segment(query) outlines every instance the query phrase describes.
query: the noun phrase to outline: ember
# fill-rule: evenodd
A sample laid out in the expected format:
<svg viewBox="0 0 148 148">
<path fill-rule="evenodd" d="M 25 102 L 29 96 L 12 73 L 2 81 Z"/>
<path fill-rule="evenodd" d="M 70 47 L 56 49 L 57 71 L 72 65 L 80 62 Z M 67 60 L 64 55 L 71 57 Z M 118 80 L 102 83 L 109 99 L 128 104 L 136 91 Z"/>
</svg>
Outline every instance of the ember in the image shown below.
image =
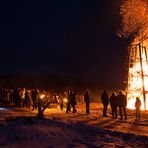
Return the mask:
<svg viewBox="0 0 148 148">
<path fill-rule="evenodd" d="M 130 38 L 132 40 L 129 49 L 128 71 L 127 90 L 128 108 L 133 109 L 135 108 L 135 101 L 136 97 L 139 97 L 142 103 L 141 109 L 147 109 L 148 111 L 148 100 L 147 102 L 148 94 L 148 61 L 147 57 L 148 57 L 147 53 L 148 41 L 148 14 L 147 12 L 148 8 L 148 4 L 147 0 L 123 0 L 121 6 L 120 13 L 122 17 L 122 22 L 120 30 L 118 33 L 118 35 L 126 38 Z"/>
</svg>

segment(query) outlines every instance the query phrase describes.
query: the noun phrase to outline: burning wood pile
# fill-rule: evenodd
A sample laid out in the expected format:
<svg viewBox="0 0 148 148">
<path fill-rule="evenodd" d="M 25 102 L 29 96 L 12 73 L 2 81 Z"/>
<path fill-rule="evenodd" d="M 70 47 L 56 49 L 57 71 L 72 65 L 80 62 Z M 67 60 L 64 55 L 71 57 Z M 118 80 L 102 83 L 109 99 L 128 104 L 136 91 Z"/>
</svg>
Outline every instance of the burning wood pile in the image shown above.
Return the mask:
<svg viewBox="0 0 148 148">
<path fill-rule="evenodd" d="M 128 71 L 127 90 L 127 94 L 128 108 L 133 109 L 135 108 L 134 104 L 136 99 L 134 98 L 139 97 L 142 103 L 142 105 L 141 109 L 146 110 L 148 110 L 148 0 L 122 0 L 121 4 L 120 13 L 122 17 L 122 21 L 120 30 L 117 34 L 121 37 L 130 38 L 131 40 L 131 44 L 130 44 L 128 52 L 129 52 L 128 57 Z"/>
</svg>

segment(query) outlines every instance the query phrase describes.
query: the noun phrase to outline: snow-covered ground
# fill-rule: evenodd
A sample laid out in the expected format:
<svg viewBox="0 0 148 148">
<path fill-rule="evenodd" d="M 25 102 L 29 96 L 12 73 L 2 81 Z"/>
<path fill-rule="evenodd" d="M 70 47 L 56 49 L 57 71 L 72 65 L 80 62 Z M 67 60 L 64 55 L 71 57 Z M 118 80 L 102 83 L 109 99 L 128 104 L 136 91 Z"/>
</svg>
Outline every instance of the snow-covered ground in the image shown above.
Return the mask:
<svg viewBox="0 0 148 148">
<path fill-rule="evenodd" d="M 32 110 L 10 108 L 6 109 L 0 109 L 0 147 L 9 148 L 33 148 L 31 147 L 38 148 L 93 148 L 97 147 L 110 148 L 126 148 L 130 147 L 137 148 L 148 148 L 148 112 L 142 111 L 142 117 L 140 122 L 136 122 L 135 119 L 134 111 L 128 110 L 128 119 L 121 121 L 118 119 L 114 120 L 111 118 L 110 109 L 108 113 L 109 117 L 105 118 L 102 118 L 102 106 L 97 103 L 92 103 L 90 115 L 85 115 L 85 106 L 81 104 L 77 104 L 77 113 L 71 113 L 65 114 L 65 108 L 62 112 L 59 108 L 50 108 L 45 111 L 45 115 L 46 119 L 41 120 L 36 117 L 36 111 L 30 111 Z"/>
</svg>

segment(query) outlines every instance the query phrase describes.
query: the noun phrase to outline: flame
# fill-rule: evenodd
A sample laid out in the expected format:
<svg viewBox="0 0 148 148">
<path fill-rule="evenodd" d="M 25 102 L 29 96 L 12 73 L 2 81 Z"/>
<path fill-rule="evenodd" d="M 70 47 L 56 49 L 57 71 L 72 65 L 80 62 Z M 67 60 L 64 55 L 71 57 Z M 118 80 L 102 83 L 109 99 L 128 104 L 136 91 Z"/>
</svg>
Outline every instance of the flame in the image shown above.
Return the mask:
<svg viewBox="0 0 148 148">
<path fill-rule="evenodd" d="M 131 109 L 135 109 L 135 105 L 136 97 L 139 97 L 141 101 L 142 105 L 141 106 L 141 110 L 144 110 L 144 106 L 143 91 L 143 84 L 142 79 L 141 68 L 139 55 L 137 52 L 135 60 L 132 66 L 130 67 L 129 68 L 128 82 L 128 86 L 127 103 L 127 108 Z M 148 100 L 147 102 L 148 96 L 148 62 L 146 58 L 147 56 L 145 52 L 142 52 L 142 63 L 143 73 L 144 85 L 146 97 L 146 110 L 148 110 Z M 144 44 L 146 45 L 146 41 Z"/>
<path fill-rule="evenodd" d="M 65 98 L 63 99 L 64 103 L 67 103 L 68 100 Z"/>
<path fill-rule="evenodd" d="M 61 108 L 60 107 L 58 104 L 57 108 Z"/>
<path fill-rule="evenodd" d="M 140 47 L 138 48 L 140 49 L 135 49 L 135 47 L 130 49 L 130 55 L 129 53 L 130 58 L 129 63 L 128 77 L 127 96 L 127 100 L 128 102 L 127 107 L 131 109 L 135 109 L 135 103 L 136 97 L 140 98 L 142 104 L 141 109 L 145 109 L 143 98 L 146 97 L 146 108 L 148 111 L 148 61 L 147 57 L 148 57 L 147 53 L 148 53 L 146 48 L 148 48 L 148 14 L 147 12 L 148 8 L 148 4 L 147 0 L 122 0 L 120 9 L 120 13 L 122 17 L 122 22 L 120 27 L 121 27 L 117 33 L 120 37 L 128 38 L 132 37 L 133 39 L 132 45 L 136 45 L 140 44 L 142 48 L 142 51 Z M 142 65 L 140 62 L 142 58 Z M 140 50 L 141 52 L 137 51 Z"/>
<path fill-rule="evenodd" d="M 45 96 L 45 94 L 41 94 L 40 97 L 40 99 L 43 99 Z"/>
</svg>

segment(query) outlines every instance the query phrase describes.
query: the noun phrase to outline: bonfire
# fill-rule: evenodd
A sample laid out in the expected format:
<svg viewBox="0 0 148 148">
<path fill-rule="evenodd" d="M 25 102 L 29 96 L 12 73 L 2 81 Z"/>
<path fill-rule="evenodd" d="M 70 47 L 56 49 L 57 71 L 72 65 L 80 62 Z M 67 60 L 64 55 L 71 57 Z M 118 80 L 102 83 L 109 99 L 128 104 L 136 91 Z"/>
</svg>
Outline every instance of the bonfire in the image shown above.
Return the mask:
<svg viewBox="0 0 148 148">
<path fill-rule="evenodd" d="M 136 97 L 139 97 L 142 103 L 141 109 L 146 110 L 148 110 L 148 59 L 148 30 L 148 11 L 147 13 L 148 7 L 148 1 L 146 0 L 123 0 L 121 4 L 121 6 L 120 13 L 122 17 L 122 21 L 120 30 L 118 33 L 121 37 L 128 38 L 132 41 L 131 42 L 128 49 L 128 68 L 127 89 L 127 94 L 128 108 L 133 109 L 136 107 L 134 105 Z"/>
</svg>

